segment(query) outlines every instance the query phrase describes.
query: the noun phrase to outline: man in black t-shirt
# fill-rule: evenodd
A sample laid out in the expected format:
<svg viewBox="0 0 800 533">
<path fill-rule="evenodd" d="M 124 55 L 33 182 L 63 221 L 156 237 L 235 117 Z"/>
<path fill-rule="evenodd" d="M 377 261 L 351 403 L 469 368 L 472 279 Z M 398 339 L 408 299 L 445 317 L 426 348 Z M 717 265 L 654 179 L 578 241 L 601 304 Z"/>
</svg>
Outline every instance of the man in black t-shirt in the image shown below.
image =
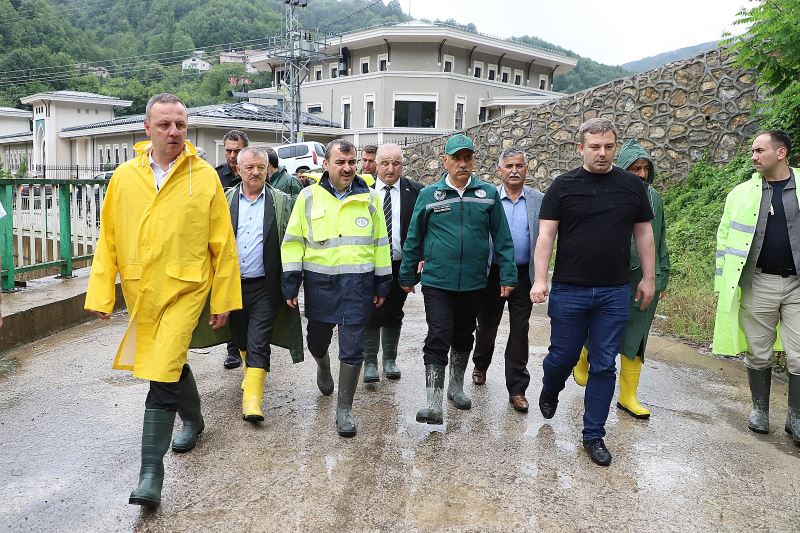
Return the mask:
<svg viewBox="0 0 800 533">
<path fill-rule="evenodd" d="M 556 411 L 559 394 L 579 357 L 582 346 L 588 341 L 590 366 L 585 398 L 583 445 L 595 463 L 608 467 L 612 458 L 603 441 L 605 425 L 614 391 L 616 372 L 615 361 L 628 317 L 629 304 L 630 242 L 633 235 L 642 266 L 643 278 L 636 291 L 636 300 L 644 310 L 649 304 L 655 293 L 654 240 L 650 221 L 653 217 L 645 186 L 636 175 L 612 165 L 617 145 L 617 132 L 611 120 L 597 118 L 586 121 L 580 128 L 578 149 L 583 159 L 583 166 L 558 177 L 545 194 L 540 213 L 540 227 L 534 255 L 535 281 L 530 293 L 533 303 L 543 303 L 548 299 L 547 271 L 556 235 L 558 242 L 548 313 L 551 319 L 551 344 L 543 365 L 543 386 L 539 401 L 540 409 L 546 419 L 552 418 Z"/>
</svg>

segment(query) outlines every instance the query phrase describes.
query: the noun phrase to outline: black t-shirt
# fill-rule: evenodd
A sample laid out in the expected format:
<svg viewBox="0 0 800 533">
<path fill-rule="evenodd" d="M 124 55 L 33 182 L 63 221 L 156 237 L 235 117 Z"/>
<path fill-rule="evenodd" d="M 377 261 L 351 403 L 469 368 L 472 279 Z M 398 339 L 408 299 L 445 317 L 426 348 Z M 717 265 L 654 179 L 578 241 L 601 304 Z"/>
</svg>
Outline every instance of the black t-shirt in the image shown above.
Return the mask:
<svg viewBox="0 0 800 533">
<path fill-rule="evenodd" d="M 757 262 L 757 266 L 769 272 L 796 275 L 796 270 L 788 233 L 788 229 L 782 197 L 785 188 L 792 177 L 785 180 L 768 182 L 772 189 L 772 196 L 771 209 L 767 219 L 763 243 Z"/>
<path fill-rule="evenodd" d="M 558 177 L 546 192 L 540 211 L 540 219 L 559 221 L 557 249 L 553 281 L 585 286 L 613 286 L 628 283 L 630 275 L 630 250 L 634 223 L 650 221 L 654 218 L 645 185 L 639 177 L 614 165 L 609 173 L 593 174 L 581 167 Z"/>
</svg>

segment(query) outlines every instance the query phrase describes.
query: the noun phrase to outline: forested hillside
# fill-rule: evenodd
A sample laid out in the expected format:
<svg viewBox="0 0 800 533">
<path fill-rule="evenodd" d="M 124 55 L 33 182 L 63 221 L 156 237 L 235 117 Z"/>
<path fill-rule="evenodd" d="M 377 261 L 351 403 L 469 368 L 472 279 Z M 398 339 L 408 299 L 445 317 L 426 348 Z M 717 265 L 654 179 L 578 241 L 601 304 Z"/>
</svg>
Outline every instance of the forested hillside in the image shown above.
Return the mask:
<svg viewBox="0 0 800 533">
<path fill-rule="evenodd" d="M 140 113 L 148 97 L 156 92 L 167 91 L 178 93 L 190 106 L 229 101 L 229 75 L 245 75 L 242 65 L 216 65 L 207 73 L 181 72 L 179 63 L 195 49 L 204 49 L 212 57 L 222 50 L 239 49 L 257 49 L 281 33 L 284 1 L 279 0 L 99 0 L 0 0 L 0 73 L 0 106 L 20 107 L 19 98 L 39 91 L 65 89 L 95 92 L 132 100 L 135 104 L 123 113 Z M 321 29 L 327 33 L 338 33 L 381 24 L 390 24 L 409 20 L 396 0 L 386 4 L 372 0 L 314 0 L 309 8 L 301 10 L 301 21 L 308 27 Z M 556 91 L 575 92 L 627 74 L 625 70 L 600 64 L 534 37 L 523 36 L 517 40 L 556 50 L 580 59 L 578 67 L 568 74 L 554 78 Z M 104 79 L 89 75 L 94 67 L 108 67 L 110 78 Z M 255 76 L 251 89 L 269 84 L 269 74 Z M 481 29 L 468 21 L 447 21 L 473 31 Z"/>
<path fill-rule="evenodd" d="M 648 57 L 620 65 L 623 68 L 637 73 L 660 67 L 661 66 L 676 61 L 692 57 L 716 48 L 720 45 L 719 41 L 710 41 L 708 42 L 682 48 Z"/>
</svg>

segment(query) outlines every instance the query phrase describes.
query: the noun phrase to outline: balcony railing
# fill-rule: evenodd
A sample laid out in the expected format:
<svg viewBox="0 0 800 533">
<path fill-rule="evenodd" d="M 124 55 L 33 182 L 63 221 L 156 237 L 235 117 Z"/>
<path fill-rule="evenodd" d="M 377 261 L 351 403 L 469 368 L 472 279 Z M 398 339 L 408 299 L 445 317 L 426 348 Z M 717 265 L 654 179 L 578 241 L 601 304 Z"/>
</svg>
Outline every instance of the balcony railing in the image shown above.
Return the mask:
<svg viewBox="0 0 800 533">
<path fill-rule="evenodd" d="M 7 215 L 0 220 L 0 243 L 2 251 L 2 272 L 0 276 L 0 286 L 4 292 L 14 289 L 16 277 L 25 272 L 58 268 L 61 277 L 72 277 L 73 262 L 92 259 L 95 250 L 99 233 L 100 212 L 104 199 L 108 178 L 82 179 L 70 176 L 65 178 L 12 178 L 0 179 L 0 201 Z M 82 167 L 76 171 L 76 176 L 101 174 L 94 169 Z M 51 176 L 60 172 L 69 172 L 55 167 L 48 167 L 45 175 Z"/>
</svg>

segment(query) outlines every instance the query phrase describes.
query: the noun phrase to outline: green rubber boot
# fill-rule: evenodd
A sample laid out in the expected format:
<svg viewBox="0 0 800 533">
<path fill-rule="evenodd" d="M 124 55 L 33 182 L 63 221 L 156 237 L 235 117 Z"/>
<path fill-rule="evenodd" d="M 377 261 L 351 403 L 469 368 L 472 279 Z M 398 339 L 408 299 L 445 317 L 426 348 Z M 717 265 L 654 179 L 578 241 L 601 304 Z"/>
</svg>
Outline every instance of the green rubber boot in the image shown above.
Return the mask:
<svg viewBox="0 0 800 533">
<path fill-rule="evenodd" d="M 183 453 L 192 450 L 196 445 L 199 436 L 204 429 L 204 421 L 201 412 L 200 399 L 195 380 L 189 366 L 186 364 L 179 380 L 180 388 L 178 410 L 178 414 L 182 422 L 182 427 L 172 441 L 172 450 L 177 453 Z"/>
<path fill-rule="evenodd" d="M 174 411 L 168 411 L 157 409 L 145 409 L 142 434 L 141 464 L 138 487 L 130 494 L 129 503 L 153 508 L 160 504 L 164 473 L 163 457 L 169 448 L 176 414 Z"/>
<path fill-rule="evenodd" d="M 364 383 L 374 383 L 380 381 L 377 358 L 380 341 L 381 328 L 374 328 L 370 327 L 365 330 L 363 338 L 363 349 L 365 359 L 363 365 L 364 372 L 363 377 Z"/>
<path fill-rule="evenodd" d="M 441 365 L 425 364 L 427 406 L 416 413 L 416 421 L 421 423 L 436 424 L 443 424 L 443 395 L 445 367 Z"/>
<path fill-rule="evenodd" d="M 756 433 L 765 434 L 769 434 L 769 404 L 771 381 L 771 368 L 761 369 L 757 370 L 748 367 L 747 369 L 751 394 L 752 398 L 753 408 L 748 419 L 748 428 Z"/>
<path fill-rule="evenodd" d="M 469 352 L 461 352 L 451 348 L 450 357 L 450 372 L 447 396 L 453 403 L 456 408 L 463 410 L 467 410 L 471 408 L 471 400 L 464 392 L 463 387 L 464 375 L 469 359 Z"/>
<path fill-rule="evenodd" d="M 324 396 L 328 396 L 332 394 L 334 390 L 334 384 L 330 368 L 330 358 L 328 353 L 326 352 L 324 356 L 320 358 L 313 356 L 318 366 L 317 371 L 317 384 L 320 391 Z"/>
<path fill-rule="evenodd" d="M 800 375 L 789 373 L 789 384 L 788 407 L 787 421 L 785 427 L 786 432 L 791 436 L 796 446 L 800 446 Z"/>
<path fill-rule="evenodd" d="M 357 429 L 357 425 L 352 413 L 353 400 L 362 366 L 362 364 L 352 365 L 340 362 L 339 381 L 339 386 L 337 403 L 336 422 L 337 431 L 341 437 L 352 437 L 356 435 Z"/>
<path fill-rule="evenodd" d="M 382 363 L 384 374 L 388 380 L 399 380 L 401 377 L 401 372 L 396 364 L 397 354 L 401 330 L 401 325 L 395 326 L 385 326 L 381 328 L 382 356 Z"/>
</svg>

